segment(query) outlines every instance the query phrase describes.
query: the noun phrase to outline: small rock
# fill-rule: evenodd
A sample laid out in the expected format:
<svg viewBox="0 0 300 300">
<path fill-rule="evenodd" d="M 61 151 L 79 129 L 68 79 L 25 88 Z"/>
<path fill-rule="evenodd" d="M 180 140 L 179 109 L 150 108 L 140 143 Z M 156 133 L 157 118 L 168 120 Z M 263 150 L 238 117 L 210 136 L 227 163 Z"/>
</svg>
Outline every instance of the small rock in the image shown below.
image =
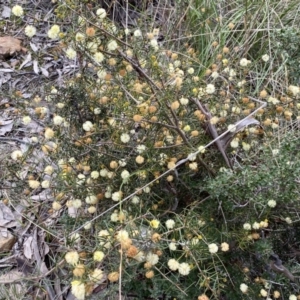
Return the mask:
<svg viewBox="0 0 300 300">
<path fill-rule="evenodd" d="M 2 231 L 0 227 L 0 253 L 2 252 L 6 252 L 11 250 L 16 241 L 16 238 L 8 231 L 4 229 Z"/>
</svg>

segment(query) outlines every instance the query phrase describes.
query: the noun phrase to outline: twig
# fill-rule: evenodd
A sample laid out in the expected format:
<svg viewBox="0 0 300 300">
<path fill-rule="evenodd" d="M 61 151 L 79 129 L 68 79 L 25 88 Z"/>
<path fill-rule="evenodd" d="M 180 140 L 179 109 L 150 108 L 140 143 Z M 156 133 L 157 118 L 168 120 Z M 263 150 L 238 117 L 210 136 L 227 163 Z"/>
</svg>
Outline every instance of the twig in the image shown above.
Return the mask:
<svg viewBox="0 0 300 300">
<path fill-rule="evenodd" d="M 118 53 L 128 62 L 129 62 L 136 71 L 138 74 L 147 79 L 147 81 L 151 83 L 151 86 L 156 88 L 158 91 L 162 91 L 161 90 L 153 81 L 143 69 L 144 68 L 141 68 L 137 61 L 135 61 L 131 58 L 126 55 L 122 51 L 118 49 Z"/>
<path fill-rule="evenodd" d="M 32 145 L 32 143 L 28 141 L 22 140 L 17 138 L 9 137 L 0 137 L 0 141 L 13 141 L 26 144 Z"/>
<path fill-rule="evenodd" d="M 193 98 L 192 100 L 194 101 L 194 102 L 205 116 L 206 116 L 209 132 L 213 139 L 216 139 L 216 145 L 223 157 L 227 165 L 230 169 L 232 169 L 232 165 L 226 153 L 223 148 L 216 129 L 210 122 L 210 121 L 212 117 L 210 113 L 204 105 L 202 105 L 198 99 Z"/>
<path fill-rule="evenodd" d="M 121 245 L 120 257 L 119 272 L 119 300 L 122 300 L 122 266 L 123 254 L 123 250 Z"/>
</svg>

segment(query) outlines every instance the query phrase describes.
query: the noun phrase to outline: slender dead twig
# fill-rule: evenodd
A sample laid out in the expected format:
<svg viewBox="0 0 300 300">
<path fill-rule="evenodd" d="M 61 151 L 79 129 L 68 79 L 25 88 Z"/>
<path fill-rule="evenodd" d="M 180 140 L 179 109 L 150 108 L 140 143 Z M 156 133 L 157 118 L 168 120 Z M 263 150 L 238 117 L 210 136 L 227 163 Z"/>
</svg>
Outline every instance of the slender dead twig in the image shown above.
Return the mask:
<svg viewBox="0 0 300 300">
<path fill-rule="evenodd" d="M 223 157 L 228 167 L 231 169 L 233 168 L 231 163 L 223 147 L 220 139 L 218 139 L 219 136 L 217 131 L 214 125 L 210 123 L 210 121 L 212 117 L 210 113 L 207 108 L 203 105 L 202 105 L 198 99 L 192 98 L 194 99 L 192 99 L 197 106 L 205 116 L 207 121 L 208 130 L 213 139 L 216 139 L 215 144 L 216 142 L 216 145 Z"/>
<path fill-rule="evenodd" d="M 152 87 L 155 87 L 158 91 L 162 91 L 161 90 L 155 83 L 148 75 L 145 71 L 139 64 L 138 62 L 131 58 L 127 56 L 124 52 L 119 49 L 118 48 L 118 53 L 128 62 L 129 62 L 138 74 L 142 77 L 146 78 L 147 81 L 150 82 Z"/>
</svg>

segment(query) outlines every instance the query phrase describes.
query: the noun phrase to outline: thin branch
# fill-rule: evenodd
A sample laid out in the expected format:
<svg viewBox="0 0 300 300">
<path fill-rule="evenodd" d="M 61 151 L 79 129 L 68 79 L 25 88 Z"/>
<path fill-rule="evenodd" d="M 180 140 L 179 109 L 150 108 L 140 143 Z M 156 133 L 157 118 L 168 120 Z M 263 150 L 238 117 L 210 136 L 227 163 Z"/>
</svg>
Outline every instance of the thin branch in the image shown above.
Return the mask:
<svg viewBox="0 0 300 300">
<path fill-rule="evenodd" d="M 155 83 L 148 75 L 138 63 L 138 62 L 133 59 L 129 57 L 122 51 L 118 49 L 118 53 L 128 62 L 129 62 L 138 74 L 147 79 L 147 81 L 151 83 L 151 86 L 155 87 L 158 91 L 162 91 L 161 90 Z"/>
<path fill-rule="evenodd" d="M 194 101 L 194 102 L 205 116 L 206 116 L 209 132 L 212 137 L 212 138 L 216 140 L 216 145 L 223 157 L 228 167 L 231 169 L 233 168 L 231 163 L 223 147 L 216 129 L 215 126 L 210 123 L 210 121 L 212 117 L 210 113 L 207 108 L 203 105 L 202 105 L 198 99 L 194 98 L 191 99 Z"/>
</svg>

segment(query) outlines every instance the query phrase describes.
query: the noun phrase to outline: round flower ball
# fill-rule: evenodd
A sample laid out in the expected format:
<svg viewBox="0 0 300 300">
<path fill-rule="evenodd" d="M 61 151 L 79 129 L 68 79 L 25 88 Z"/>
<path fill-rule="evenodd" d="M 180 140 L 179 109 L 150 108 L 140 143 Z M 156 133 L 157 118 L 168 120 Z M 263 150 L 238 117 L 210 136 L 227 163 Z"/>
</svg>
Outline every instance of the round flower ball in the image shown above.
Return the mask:
<svg viewBox="0 0 300 300">
<path fill-rule="evenodd" d="M 215 86 L 212 84 L 208 84 L 206 88 L 206 93 L 209 94 L 213 94 L 215 91 Z"/>
<path fill-rule="evenodd" d="M 95 251 L 93 255 L 93 257 L 94 261 L 101 262 L 103 259 L 105 255 L 104 252 L 100 251 Z"/>
<path fill-rule="evenodd" d="M 149 279 L 154 277 L 154 271 L 153 270 L 149 270 L 151 271 L 148 271 L 145 273 L 145 277 Z"/>
<path fill-rule="evenodd" d="M 130 141 L 130 137 L 129 134 L 125 133 L 123 133 L 120 138 L 122 143 L 128 143 Z"/>
<path fill-rule="evenodd" d="M 168 219 L 165 223 L 165 224 L 168 230 L 169 229 L 173 229 L 175 225 L 175 221 L 172 219 Z"/>
<path fill-rule="evenodd" d="M 276 201 L 274 200 L 269 200 L 268 202 L 268 206 L 272 208 L 274 208 L 276 205 Z"/>
<path fill-rule="evenodd" d="M 46 128 L 44 135 L 46 139 L 50 139 L 54 137 L 54 131 L 50 128 Z"/>
<path fill-rule="evenodd" d="M 100 52 L 96 52 L 93 56 L 94 60 L 98 63 L 101 63 L 104 59 L 104 55 Z"/>
<path fill-rule="evenodd" d="M 218 246 L 214 243 L 208 245 L 209 251 L 211 254 L 217 253 L 218 251 Z"/>
<path fill-rule="evenodd" d="M 224 241 L 221 245 L 221 249 L 224 253 L 225 252 L 229 250 L 229 244 L 225 242 Z"/>
<path fill-rule="evenodd" d="M 189 99 L 187 98 L 182 98 L 184 97 L 180 98 L 179 102 L 181 103 L 179 104 L 186 106 L 184 105 L 188 105 L 189 101 Z"/>
<path fill-rule="evenodd" d="M 240 61 L 240 66 L 244 67 L 247 66 L 248 62 L 248 61 L 246 58 L 242 58 Z"/>
<path fill-rule="evenodd" d="M 85 287 L 84 283 L 78 280 L 73 280 L 71 283 L 71 291 L 74 296 L 79 300 L 84 300 L 85 298 Z"/>
<path fill-rule="evenodd" d="M 39 187 L 40 186 L 40 182 L 36 180 L 28 180 L 28 186 L 29 184 L 30 188 L 35 189 Z"/>
<path fill-rule="evenodd" d="M 156 219 L 155 219 L 151 221 L 150 222 L 150 226 L 155 229 L 157 229 L 159 227 L 160 223 L 160 221 Z"/>
<path fill-rule="evenodd" d="M 85 271 L 85 266 L 82 264 L 77 264 L 74 270 L 73 271 L 73 275 L 77 277 L 82 277 L 84 275 Z"/>
<path fill-rule="evenodd" d="M 179 266 L 180 265 L 178 261 L 174 259 L 170 259 L 168 262 L 168 267 L 173 271 L 174 271 L 178 270 Z"/>
<path fill-rule="evenodd" d="M 77 251 L 71 251 L 69 252 L 65 255 L 65 259 L 68 264 L 75 265 L 78 263 L 79 259 L 79 255 Z"/>
<path fill-rule="evenodd" d="M 132 200 L 130 201 L 134 204 L 138 204 L 140 202 L 140 198 L 137 196 L 133 196 Z"/>
<path fill-rule="evenodd" d="M 270 58 L 268 54 L 264 54 L 262 57 L 262 59 L 264 62 L 268 62 Z"/>
<path fill-rule="evenodd" d="M 178 271 L 181 275 L 186 276 L 190 273 L 190 267 L 188 263 L 180 263 L 178 269 Z"/>
<path fill-rule="evenodd" d="M 171 242 L 169 245 L 169 249 L 172 251 L 174 251 L 178 248 L 177 247 L 175 242 Z"/>
<path fill-rule="evenodd" d="M 245 223 L 243 226 L 244 230 L 251 230 L 252 227 L 250 223 Z"/>
<path fill-rule="evenodd" d="M 75 50 L 71 47 L 68 47 L 67 51 L 66 49 L 66 54 L 67 58 L 72 59 L 70 60 L 74 60 L 76 58 L 77 54 Z"/>
<path fill-rule="evenodd" d="M 88 195 L 85 199 L 85 200 L 87 204 L 92 204 L 92 205 L 97 203 L 98 201 L 97 197 L 95 196 L 97 195 L 93 195 L 92 194 Z"/>
<path fill-rule="evenodd" d="M 263 297 L 267 297 L 268 293 L 265 289 L 261 289 L 260 292 L 261 296 Z"/>
<path fill-rule="evenodd" d="M 118 281 L 119 277 L 119 272 L 112 272 L 108 274 L 108 279 L 110 282 L 114 282 Z"/>
<path fill-rule="evenodd" d="M 112 195 L 112 200 L 118 202 L 116 201 L 120 201 L 122 198 L 122 192 L 120 191 L 116 191 L 118 192 L 114 192 Z"/>
<path fill-rule="evenodd" d="M 20 17 L 24 15 L 24 11 L 22 7 L 20 5 L 16 5 L 12 8 L 12 12 L 15 16 Z"/>
<path fill-rule="evenodd" d="M 91 214 L 92 214 L 96 212 L 96 207 L 94 206 L 90 206 L 87 211 Z"/>
<path fill-rule="evenodd" d="M 20 150 L 16 150 L 11 153 L 11 158 L 16 161 L 16 160 L 20 160 L 18 159 L 22 158 L 23 154 Z"/>
<path fill-rule="evenodd" d="M 279 291 L 275 290 L 273 294 L 273 297 L 276 299 L 280 298 L 281 295 Z"/>
<path fill-rule="evenodd" d="M 92 171 L 90 176 L 91 176 L 92 179 L 97 179 L 100 175 L 98 171 Z"/>
<path fill-rule="evenodd" d="M 149 252 L 146 256 L 146 261 L 150 263 L 152 264 L 150 265 L 154 265 L 158 263 L 159 259 L 158 255 L 150 252 L 150 254 Z"/>
<path fill-rule="evenodd" d="M 53 117 L 53 121 L 54 125 L 58 125 L 58 126 L 62 124 L 64 122 L 64 118 L 60 117 L 62 116 L 57 115 Z"/>
<path fill-rule="evenodd" d="M 107 44 L 107 48 L 109 51 L 113 51 L 117 49 L 118 48 L 118 44 L 117 43 L 115 40 L 110 40 Z"/>
<path fill-rule="evenodd" d="M 260 228 L 260 224 L 258 222 L 254 222 L 252 225 L 252 228 L 256 230 Z"/>
<path fill-rule="evenodd" d="M 209 300 L 209 298 L 204 294 L 203 294 L 197 297 L 199 298 L 196 299 L 201 300 Z"/>
<path fill-rule="evenodd" d="M 121 178 L 126 182 L 128 181 L 130 177 L 130 173 L 126 170 L 123 170 L 121 174 Z"/>
<path fill-rule="evenodd" d="M 90 132 L 93 128 L 93 125 L 90 121 L 86 121 L 83 125 L 83 129 L 88 132 L 89 130 Z"/>
<path fill-rule="evenodd" d="M 141 37 L 142 35 L 142 34 L 141 30 L 138 29 L 134 31 L 134 37 Z"/>
<path fill-rule="evenodd" d="M 33 26 L 31 25 L 27 25 L 25 28 L 24 32 L 26 33 L 24 34 L 30 38 L 33 37 L 36 33 L 37 29 Z"/>
<path fill-rule="evenodd" d="M 55 24 L 56 25 L 54 25 L 49 29 L 47 34 L 50 39 L 54 39 L 58 38 L 60 32 L 60 28 L 59 26 Z"/>
<path fill-rule="evenodd" d="M 240 289 L 242 292 L 243 293 L 247 293 L 248 289 L 248 287 L 245 283 L 241 283 L 243 284 L 240 284 Z"/>
<path fill-rule="evenodd" d="M 101 20 L 105 18 L 107 14 L 105 9 L 101 8 L 99 8 L 96 12 L 96 14 Z"/>
<path fill-rule="evenodd" d="M 136 158 L 136 163 L 140 164 L 144 163 L 144 157 L 140 155 L 139 154 Z"/>
</svg>

